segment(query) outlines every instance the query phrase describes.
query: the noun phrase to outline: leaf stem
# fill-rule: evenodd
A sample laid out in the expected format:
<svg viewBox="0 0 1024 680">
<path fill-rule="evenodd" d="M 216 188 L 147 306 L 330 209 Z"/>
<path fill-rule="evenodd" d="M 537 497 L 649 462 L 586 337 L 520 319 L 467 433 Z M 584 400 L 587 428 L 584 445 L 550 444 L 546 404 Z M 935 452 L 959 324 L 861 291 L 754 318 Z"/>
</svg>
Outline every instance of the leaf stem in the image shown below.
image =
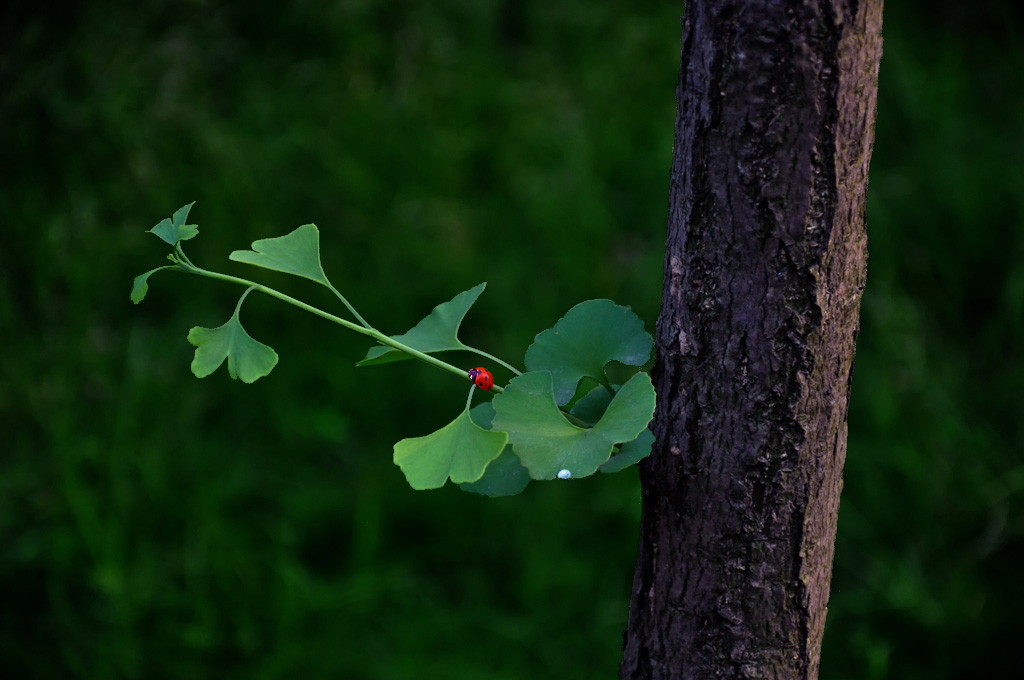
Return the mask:
<svg viewBox="0 0 1024 680">
<path fill-rule="evenodd" d="M 469 380 L 466 370 L 457 367 L 428 354 L 421 352 L 399 342 L 371 327 L 358 325 L 315 307 L 274 289 L 242 278 L 202 269 L 184 261 L 178 263 L 181 271 L 245 286 L 271 296 L 358 333 L 368 336 L 380 343 L 404 352 L 421 361 Z M 492 389 L 500 394 L 505 390 L 496 384 Z"/>
<path fill-rule="evenodd" d="M 521 375 L 522 373 L 514 367 L 502 360 L 482 350 L 473 347 L 463 346 L 466 350 L 477 354 L 493 361 L 505 367 L 517 376 Z"/>
<path fill-rule="evenodd" d="M 234 313 L 234 317 L 237 318 L 239 317 L 240 310 L 243 303 L 246 298 L 252 291 L 258 288 L 255 286 L 249 286 L 246 290 L 242 295 L 236 304 L 236 308 Z"/>
<path fill-rule="evenodd" d="M 473 383 L 470 388 L 465 409 L 467 411 L 469 410 L 472 402 L 472 398 L 476 387 L 475 383 Z"/>
<path fill-rule="evenodd" d="M 373 330 L 373 328 L 357 311 L 354 307 L 333 285 L 328 282 L 329 289 L 337 296 L 350 312 L 360 323 L 364 328 Z"/>
<path fill-rule="evenodd" d="M 184 252 L 181 246 L 179 241 L 179 243 L 175 244 L 175 250 L 181 261 L 189 266 L 194 268 L 195 266 L 187 256 Z"/>
</svg>

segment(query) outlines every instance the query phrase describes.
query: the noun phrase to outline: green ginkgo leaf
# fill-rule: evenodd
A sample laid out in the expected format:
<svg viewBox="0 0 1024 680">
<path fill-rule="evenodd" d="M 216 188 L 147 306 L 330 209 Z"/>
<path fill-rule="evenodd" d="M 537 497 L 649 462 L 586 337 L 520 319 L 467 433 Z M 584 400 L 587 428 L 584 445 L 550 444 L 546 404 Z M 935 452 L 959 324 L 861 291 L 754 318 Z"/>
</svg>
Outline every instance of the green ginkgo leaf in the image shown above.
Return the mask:
<svg viewBox="0 0 1024 680">
<path fill-rule="evenodd" d="M 567 421 L 555 403 L 552 374 L 546 370 L 524 374 L 513 379 L 503 393 L 495 396 L 493 402 L 496 412 L 493 428 L 507 431 L 515 453 L 534 479 L 577 478 L 593 474 L 599 466 L 609 460 L 615 445 L 634 440 L 643 432 L 652 418 L 655 406 L 655 391 L 647 373 L 638 373 L 619 389 L 594 427 L 586 429 L 575 426 Z"/>
<path fill-rule="evenodd" d="M 600 471 L 606 473 L 615 473 L 635 464 L 650 454 L 656 437 L 649 429 L 645 429 L 636 439 L 622 444 L 619 451 L 599 467 Z"/>
<path fill-rule="evenodd" d="M 136 304 L 140 303 L 145 297 L 148 291 L 148 279 L 151 275 L 160 270 L 172 268 L 171 266 L 163 266 L 149 271 L 134 278 L 130 299 Z"/>
<path fill-rule="evenodd" d="M 199 226 L 184 224 L 194 201 L 178 209 L 170 219 L 166 218 L 149 230 L 171 246 L 175 246 L 181 241 L 190 239 L 197 235 Z"/>
<path fill-rule="evenodd" d="M 278 355 L 272 348 L 253 339 L 243 328 L 239 319 L 240 308 L 245 298 L 252 289 L 243 294 L 231 318 L 223 325 L 217 328 L 193 327 L 187 337 L 188 341 L 197 347 L 191 366 L 192 371 L 199 379 L 212 374 L 227 358 L 229 374 L 234 379 L 240 378 L 243 382 L 250 383 L 269 374 L 278 361 Z"/>
<path fill-rule="evenodd" d="M 604 384 L 608 382 L 604 372 L 605 366 L 613 360 L 631 366 L 642 366 L 649 360 L 653 346 L 653 338 L 644 330 L 643 323 L 632 310 L 607 300 L 589 300 L 575 306 L 551 328 L 537 335 L 533 344 L 526 350 L 525 363 L 528 371 L 551 371 L 555 398 L 559 405 L 567 404 L 572 398 L 581 379 L 588 376 Z"/>
<path fill-rule="evenodd" d="M 426 436 L 402 440 L 394 445 L 394 461 L 402 470 L 411 487 L 418 490 L 442 487 L 449 478 L 456 484 L 479 481 L 490 462 L 498 458 L 508 441 L 508 433 L 487 430 L 474 423 L 468 410 L 464 410 L 457 418 L 444 427 Z"/>
<path fill-rule="evenodd" d="M 258 240 L 251 244 L 252 250 L 239 250 L 231 252 L 228 259 L 310 279 L 330 288 L 331 286 L 323 270 L 320 258 L 318 228 L 313 224 L 307 224 L 299 227 L 285 236 Z"/>
<path fill-rule="evenodd" d="M 455 296 L 452 300 L 437 305 L 428 316 L 423 319 L 406 333 L 391 338 L 421 352 L 430 353 L 444 351 L 463 350 L 467 348 L 458 338 L 458 332 L 462 322 L 468 311 L 485 288 L 486 283 L 482 283 Z M 367 366 L 408 359 L 411 355 L 386 346 L 381 345 L 370 348 L 365 358 L 359 362 L 356 366 Z"/>
</svg>

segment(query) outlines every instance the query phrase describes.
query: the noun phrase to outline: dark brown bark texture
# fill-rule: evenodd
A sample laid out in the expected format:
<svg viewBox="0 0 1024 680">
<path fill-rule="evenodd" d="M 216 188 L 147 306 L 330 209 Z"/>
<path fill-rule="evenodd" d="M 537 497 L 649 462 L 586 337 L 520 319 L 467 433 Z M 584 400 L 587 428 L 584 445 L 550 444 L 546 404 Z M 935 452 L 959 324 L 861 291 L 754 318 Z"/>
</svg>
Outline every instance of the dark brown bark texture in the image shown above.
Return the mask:
<svg viewBox="0 0 1024 680">
<path fill-rule="evenodd" d="M 643 510 L 637 559 L 621 679 L 816 678 L 828 596 L 846 440 L 846 418 L 866 261 L 865 203 L 880 55 L 882 0 L 690 0 L 685 7 L 662 311 L 657 328 L 658 361 L 653 373 L 658 393 L 654 452 L 641 466 Z"/>
</svg>

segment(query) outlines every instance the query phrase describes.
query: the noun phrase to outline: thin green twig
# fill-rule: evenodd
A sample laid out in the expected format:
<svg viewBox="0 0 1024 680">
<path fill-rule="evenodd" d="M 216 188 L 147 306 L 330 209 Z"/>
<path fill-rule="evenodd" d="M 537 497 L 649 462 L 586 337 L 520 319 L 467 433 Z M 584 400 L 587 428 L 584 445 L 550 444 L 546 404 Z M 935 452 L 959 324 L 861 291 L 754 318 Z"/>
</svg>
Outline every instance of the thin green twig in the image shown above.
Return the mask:
<svg viewBox="0 0 1024 680">
<path fill-rule="evenodd" d="M 419 351 L 399 342 L 371 327 L 361 326 L 336 316 L 267 286 L 242 278 L 202 269 L 182 260 L 178 263 L 178 270 L 184 272 L 246 286 L 340 325 L 350 330 L 370 337 L 382 344 L 392 347 L 426 363 L 468 380 L 468 372 L 428 354 Z M 495 385 L 492 390 L 500 394 L 504 391 L 502 387 Z"/>
<path fill-rule="evenodd" d="M 502 360 L 482 350 L 464 345 L 466 350 L 477 354 L 493 361 L 505 367 L 517 376 L 521 375 L 522 373 L 514 367 Z"/>
</svg>

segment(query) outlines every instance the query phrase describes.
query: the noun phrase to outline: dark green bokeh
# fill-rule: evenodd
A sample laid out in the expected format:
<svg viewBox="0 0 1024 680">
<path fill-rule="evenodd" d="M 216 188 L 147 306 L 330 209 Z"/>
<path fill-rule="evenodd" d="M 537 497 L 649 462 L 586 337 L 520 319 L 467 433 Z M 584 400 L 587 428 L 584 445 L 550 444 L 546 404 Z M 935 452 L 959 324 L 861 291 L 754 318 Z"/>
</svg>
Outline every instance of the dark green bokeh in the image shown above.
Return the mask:
<svg viewBox="0 0 1024 680">
<path fill-rule="evenodd" d="M 438 303 L 484 280 L 490 284 L 464 325 L 463 340 L 519 363 L 533 336 L 582 299 L 605 297 L 633 306 L 652 332 L 659 305 L 681 3 L 561 2 L 118 3 L 112 2 L 6 3 L 0 13 L 0 156 L 2 164 L 0 268 L 0 417 L 5 431 L 0 478 L 0 676 L 19 678 L 425 678 L 602 678 L 616 675 L 635 555 L 639 502 L 635 470 L 568 483 L 535 484 L 513 499 L 487 499 L 453 489 L 414 493 L 390 459 L 394 440 L 427 433 L 462 408 L 465 388 L 450 376 L 410 362 L 356 370 L 365 340 L 270 299 L 253 296 L 243 312 L 246 329 L 282 356 L 274 373 L 250 387 L 219 372 L 201 381 L 190 375 L 189 327 L 220 325 L 242 291 L 211 281 L 158 272 L 142 305 L 128 302 L 132 277 L 164 262 L 165 245 L 144 231 L 188 201 L 202 233 L 187 245 L 192 260 L 233 274 L 247 271 L 226 254 L 311 221 L 321 228 L 324 266 L 333 282 L 376 326 L 402 333 Z M 1024 288 L 1024 111 L 1022 23 L 1010 2 L 965 10 L 953 2 L 889 3 L 869 204 L 870 265 L 850 417 L 850 440 L 822 678 L 951 678 L 1014 675 L 1024 549 L 1024 444 L 1015 390 L 1021 383 Z M 326 307 L 338 302 L 316 284 L 249 269 L 248 273 Z"/>
</svg>

